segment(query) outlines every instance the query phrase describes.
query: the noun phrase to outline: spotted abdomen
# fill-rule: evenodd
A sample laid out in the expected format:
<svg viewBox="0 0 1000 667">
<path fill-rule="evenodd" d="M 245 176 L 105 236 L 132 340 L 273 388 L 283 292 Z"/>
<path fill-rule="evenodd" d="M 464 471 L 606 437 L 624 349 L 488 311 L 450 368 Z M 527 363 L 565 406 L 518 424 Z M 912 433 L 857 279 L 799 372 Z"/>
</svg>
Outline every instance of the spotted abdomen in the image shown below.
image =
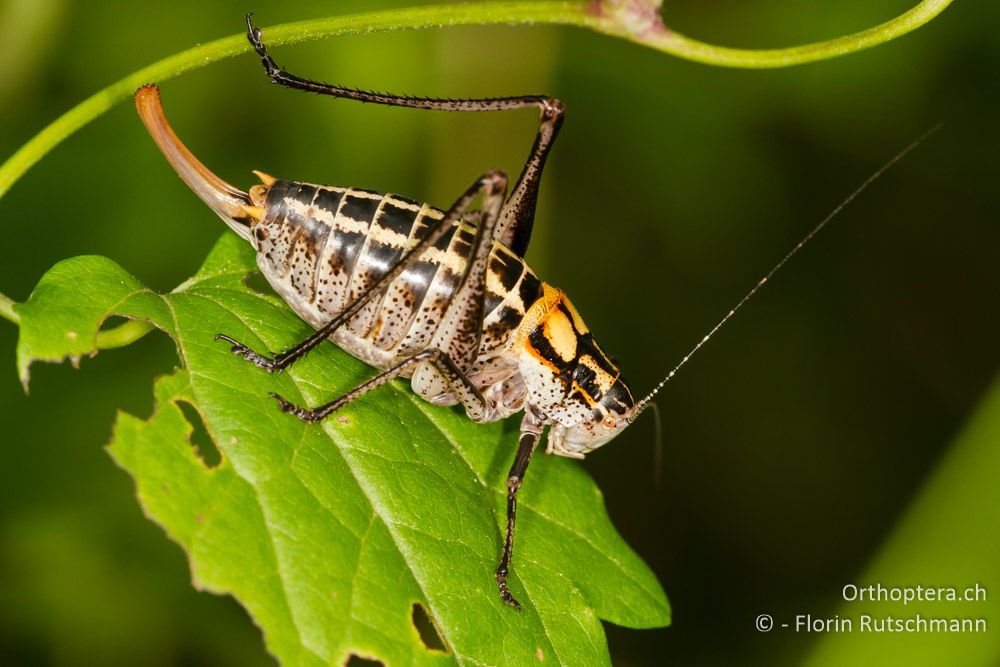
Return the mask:
<svg viewBox="0 0 1000 667">
<path fill-rule="evenodd" d="M 438 208 L 394 194 L 276 180 L 269 186 L 263 200 L 263 219 L 253 225 L 252 238 L 258 252 L 258 265 L 271 284 L 299 315 L 317 327 L 333 319 L 396 265 L 407 250 L 416 245 L 445 214 Z M 476 220 L 467 217 L 453 224 L 445 235 L 385 288 L 347 324 L 335 341 L 356 356 L 381 367 L 412 355 L 428 346 L 460 284 L 476 236 Z M 489 264 L 482 347 L 484 351 L 501 349 L 541 289 L 541 284 L 523 261 L 504 246 L 495 242 Z"/>
</svg>

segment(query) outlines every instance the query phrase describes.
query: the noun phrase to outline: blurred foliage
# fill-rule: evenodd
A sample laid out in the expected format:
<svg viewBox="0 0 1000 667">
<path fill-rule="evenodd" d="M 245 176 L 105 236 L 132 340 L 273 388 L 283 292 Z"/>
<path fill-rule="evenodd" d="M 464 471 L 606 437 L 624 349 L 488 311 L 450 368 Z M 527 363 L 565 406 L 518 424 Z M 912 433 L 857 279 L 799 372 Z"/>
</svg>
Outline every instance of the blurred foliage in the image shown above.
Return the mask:
<svg viewBox="0 0 1000 667">
<path fill-rule="evenodd" d="M 352 37 L 285 48 L 274 55 L 295 72 L 366 88 L 454 96 L 547 92 L 564 99 L 570 111 L 546 177 L 530 261 L 541 276 L 568 291 L 606 350 L 616 355 L 638 394 L 648 388 L 814 223 L 881 163 L 934 123 L 944 120 L 944 129 L 868 191 L 787 268 L 660 395 L 667 455 L 661 486 L 651 481 L 652 419 L 643 420 L 587 461 L 621 533 L 656 572 L 675 605 L 675 627 L 660 631 L 608 630 L 615 664 L 782 665 L 800 663 L 818 637 L 753 630 L 756 614 L 837 613 L 841 588 L 873 571 L 867 565 L 927 481 L 998 370 L 1000 280 L 998 72 L 1000 5 L 959 2 L 923 29 L 893 43 L 850 57 L 788 70 L 745 72 L 699 66 L 583 31 L 548 28 L 474 28 Z M 1 389 L 5 463 L 0 493 L 0 661 L 15 664 L 268 664 L 257 631 L 234 602 L 191 590 L 183 555 L 140 515 L 129 480 L 103 453 L 116 407 L 147 416 L 153 404 L 148 377 L 171 370 L 176 356 L 165 336 L 151 335 L 131 347 L 84 360 L 82 373 L 67 366 L 36 368 L 30 398 L 19 389 L 12 353 Z M 449 201 L 487 166 L 518 170 L 534 133 L 534 114 L 459 116 L 340 103 L 268 87 L 255 58 L 245 57 L 192 73 L 164 86 L 175 125 L 203 161 L 232 183 L 250 183 L 249 168 L 286 177 L 396 191 L 439 203 Z M 88 253 L 110 256 L 149 285 L 167 290 L 194 272 L 221 226 L 163 162 L 129 107 L 121 106 L 61 145 L 0 200 L 8 250 L 1 290 L 21 301 L 44 271 L 65 257 Z M 20 24 L 31 48 L 4 54 L 0 151 L 5 156 L 77 101 L 142 65 L 238 29 L 247 6 L 236 2 L 147 4 L 120 1 L 2 4 L 34 15 Z M 832 37 L 890 18 L 913 4 L 904 0 L 805 3 L 788 0 L 667 1 L 667 24 L 703 40 L 740 46 L 774 46 Z M 304 0 L 280 9 L 255 7 L 263 25 L 330 14 L 330 3 Z M 948 504 L 948 524 L 996 531 L 997 507 L 972 499 L 979 512 Z M 17 329 L 0 323 L 0 348 L 13 351 Z M 372 8 L 356 1 L 337 3 L 337 13 Z"/>
<path fill-rule="evenodd" d="M 938 465 L 884 548 L 860 579 L 862 587 L 878 581 L 883 587 L 923 585 L 932 589 L 942 585 L 954 586 L 964 594 L 971 588 L 982 589 L 985 597 L 971 600 L 920 600 L 914 601 L 854 600 L 853 590 L 837 615 L 857 620 L 862 613 L 881 620 L 887 616 L 903 619 L 915 618 L 918 614 L 926 619 L 986 619 L 988 625 L 995 622 L 1000 605 L 994 595 L 1000 586 L 1000 531 L 996 530 L 1000 493 L 997 477 L 1000 461 L 1000 381 L 989 392 L 966 427 Z M 807 667 L 835 667 L 839 665 L 874 666 L 899 663 L 915 667 L 945 665 L 994 665 L 1000 662 L 1000 638 L 995 631 L 975 634 L 829 634 L 822 637 Z"/>
</svg>

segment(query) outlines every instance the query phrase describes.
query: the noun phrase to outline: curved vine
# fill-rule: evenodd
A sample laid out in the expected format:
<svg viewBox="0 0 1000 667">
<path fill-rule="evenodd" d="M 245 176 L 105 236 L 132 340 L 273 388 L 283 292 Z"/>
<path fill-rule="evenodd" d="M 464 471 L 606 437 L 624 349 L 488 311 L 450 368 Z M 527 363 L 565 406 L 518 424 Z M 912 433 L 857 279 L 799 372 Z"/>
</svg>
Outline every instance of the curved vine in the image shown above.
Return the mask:
<svg viewBox="0 0 1000 667">
<path fill-rule="evenodd" d="M 838 57 L 887 42 L 926 24 L 950 4 L 953 0 L 924 0 L 902 15 L 864 31 L 825 41 L 779 49 L 738 49 L 704 43 L 667 28 L 661 17 L 661 0 L 532 0 L 512 2 L 476 2 L 465 4 L 435 5 L 321 18 L 267 27 L 268 42 L 277 46 L 343 35 L 465 25 L 520 24 L 548 24 L 578 26 L 637 43 L 681 58 L 712 65 L 741 68 L 769 68 L 784 67 Z M 129 98 L 144 83 L 163 81 L 251 49 L 242 32 L 188 49 L 143 68 L 106 87 L 66 112 L 27 142 L 0 166 L 0 198 L 36 163 L 62 141 L 117 104 Z M 129 322 L 116 329 L 101 332 L 97 345 L 103 348 L 124 346 L 149 332 L 151 327 Z M 17 324 L 16 302 L 0 293 L 0 316 Z"/>
</svg>

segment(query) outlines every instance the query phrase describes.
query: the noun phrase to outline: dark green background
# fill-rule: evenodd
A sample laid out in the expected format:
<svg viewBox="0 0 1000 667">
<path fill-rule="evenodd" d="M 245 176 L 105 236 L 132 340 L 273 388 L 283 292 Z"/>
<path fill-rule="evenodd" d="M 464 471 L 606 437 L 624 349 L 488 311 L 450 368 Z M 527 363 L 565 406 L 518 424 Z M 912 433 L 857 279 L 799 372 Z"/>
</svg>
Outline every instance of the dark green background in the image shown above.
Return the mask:
<svg viewBox="0 0 1000 667">
<path fill-rule="evenodd" d="M 658 575 L 674 606 L 674 627 L 655 631 L 608 630 L 615 664 L 797 665 L 817 637 L 754 631 L 756 614 L 834 613 L 842 585 L 857 580 L 993 380 L 1000 361 L 1000 231 L 998 227 L 1000 4 L 959 1 L 926 27 L 889 45 L 829 62 L 761 73 L 707 67 L 581 30 L 549 28 L 468 28 L 346 38 L 274 50 L 278 61 L 297 73 L 366 88 L 454 97 L 545 92 L 562 98 L 569 111 L 547 174 L 529 262 L 544 279 L 566 290 L 606 349 L 617 358 L 636 393 L 645 393 L 786 250 L 880 164 L 940 120 L 944 128 L 873 186 L 751 302 L 660 394 L 665 456 L 660 483 L 653 482 L 653 418 L 647 417 L 584 464 L 601 485 L 615 524 Z M 234 601 L 192 591 L 183 554 L 138 510 L 130 480 L 103 452 L 116 407 L 144 416 L 151 408 L 150 380 L 177 362 L 171 345 L 162 334 L 82 362 L 82 368 L 35 366 L 30 397 L 21 392 L 14 366 L 15 326 L 0 321 L 3 460 L 0 482 L 0 662 L 7 664 L 267 664 L 258 632 Z M 177 131 L 207 165 L 235 184 L 249 186 L 251 167 L 289 178 L 390 190 L 445 205 L 489 166 L 517 172 L 533 137 L 535 114 L 455 115 L 361 106 L 269 87 L 255 58 L 246 55 L 163 84 L 164 103 Z M 107 255 L 155 288 L 168 289 L 191 274 L 223 227 L 166 166 L 128 105 L 121 105 L 56 148 L 0 201 L 4 292 L 21 301 L 48 266 L 71 255 Z M 254 8 L 262 25 L 372 8 L 377 3 L 300 1 L 278 7 L 241 2 L 161 3 L 0 1 L 0 156 L 8 156 L 55 117 L 102 86 L 173 52 L 240 30 L 243 12 Z M 910 1 L 702 0 L 666 3 L 667 25 L 708 42 L 747 47 L 780 46 L 838 36 L 886 20 L 914 4 Z"/>
</svg>

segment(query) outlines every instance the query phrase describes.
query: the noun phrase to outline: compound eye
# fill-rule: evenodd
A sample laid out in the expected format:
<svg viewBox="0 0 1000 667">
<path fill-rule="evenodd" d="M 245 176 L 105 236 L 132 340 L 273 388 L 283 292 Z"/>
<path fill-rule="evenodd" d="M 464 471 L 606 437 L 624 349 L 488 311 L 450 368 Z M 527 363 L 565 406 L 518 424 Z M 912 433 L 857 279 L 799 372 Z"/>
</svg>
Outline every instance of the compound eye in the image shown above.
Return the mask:
<svg viewBox="0 0 1000 667">
<path fill-rule="evenodd" d="M 616 418 L 613 414 L 609 414 L 601 422 L 604 427 L 608 429 L 612 429 L 616 427 L 617 422 Z"/>
</svg>

